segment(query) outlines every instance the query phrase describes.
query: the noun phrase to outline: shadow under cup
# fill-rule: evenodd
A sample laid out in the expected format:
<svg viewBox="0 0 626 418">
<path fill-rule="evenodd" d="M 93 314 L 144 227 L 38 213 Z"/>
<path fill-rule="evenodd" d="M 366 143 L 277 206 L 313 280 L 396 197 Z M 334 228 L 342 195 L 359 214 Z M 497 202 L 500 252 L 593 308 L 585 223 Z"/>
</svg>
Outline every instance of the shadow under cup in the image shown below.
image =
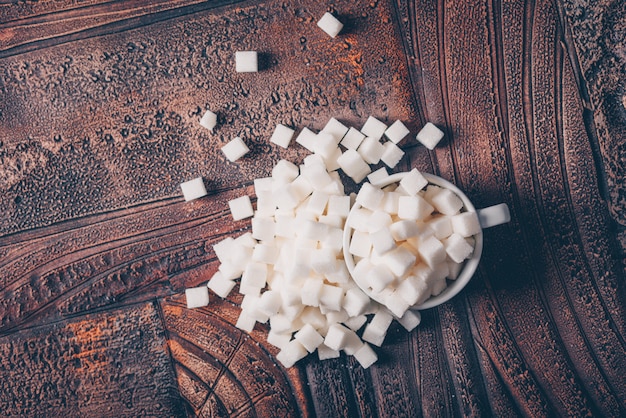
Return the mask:
<svg viewBox="0 0 626 418">
<path fill-rule="evenodd" d="M 465 260 L 462 268 L 456 280 L 448 280 L 447 286 L 440 294 L 430 297 L 420 305 L 411 306 L 412 310 L 423 310 L 437 306 L 446 302 L 456 295 L 467 285 L 477 268 L 481 257 L 483 245 L 483 229 L 511 221 L 508 206 L 504 203 L 477 210 L 467 196 L 455 185 L 440 177 L 426 173 L 422 173 L 430 184 L 451 190 L 463 201 L 462 211 L 477 213 L 481 227 L 481 231 L 473 236 L 475 242 L 472 255 Z M 361 208 L 361 204 L 355 202 L 346 221 L 343 233 L 343 250 L 345 262 L 349 272 L 356 283 L 369 297 L 384 305 L 384 301 L 378 300 L 365 281 L 363 277 L 354 277 L 355 264 L 353 256 L 349 251 L 353 230 L 349 227 L 351 215 L 357 210 Z M 391 174 L 381 182 L 371 184 L 381 188 L 399 182 L 408 172 Z"/>
</svg>

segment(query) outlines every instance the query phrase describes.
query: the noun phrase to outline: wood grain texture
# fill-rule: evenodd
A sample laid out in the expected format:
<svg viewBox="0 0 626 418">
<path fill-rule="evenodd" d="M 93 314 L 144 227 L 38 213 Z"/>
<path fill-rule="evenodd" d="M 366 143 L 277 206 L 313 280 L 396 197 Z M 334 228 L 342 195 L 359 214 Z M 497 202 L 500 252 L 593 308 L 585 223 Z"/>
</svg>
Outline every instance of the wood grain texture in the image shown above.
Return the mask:
<svg viewBox="0 0 626 418">
<path fill-rule="evenodd" d="M 0 4 L 0 349 L 0 408 L 2 415 L 193 416 L 603 416 L 626 416 L 626 335 L 624 154 L 625 4 L 617 0 L 578 1 L 560 0 L 408 0 L 318 3 L 293 1 L 193 2 L 146 0 L 119 2 L 71 1 Z M 266 342 L 267 327 L 258 325 L 250 336 L 234 327 L 242 298 L 234 291 L 225 301 L 214 295 L 208 308 L 186 310 L 182 289 L 204 284 L 219 267 L 212 245 L 227 236 L 237 236 L 250 228 L 247 221 L 232 222 L 226 201 L 245 194 L 253 195 L 252 179 L 268 175 L 278 158 L 300 162 L 307 152 L 296 144 L 286 151 L 267 142 L 276 124 L 320 129 L 331 116 L 359 128 L 370 114 L 388 123 L 401 118 L 414 134 L 428 120 L 443 128 L 447 136 L 432 153 L 409 138 L 401 144 L 407 155 L 396 171 L 417 167 L 455 182 L 480 208 L 505 201 L 511 209 L 512 222 L 486 231 L 482 263 L 468 287 L 452 301 L 422 313 L 422 324 L 410 334 L 394 322 L 374 366 L 364 371 L 352 357 L 321 362 L 311 355 L 287 371 L 276 360 L 276 349 Z M 235 74 L 233 52 L 244 49 L 259 50 L 262 70 L 255 74 Z M 178 183 L 197 176 L 204 176 L 210 196 L 183 203 Z M 237 163 L 229 163 L 218 148 L 236 135 L 243 137 L 252 151 Z M 331 40 L 314 24 L 327 9 L 346 23 L 343 33 Z M 212 134 L 197 124 L 206 108 L 218 112 L 218 126 Z"/>
</svg>

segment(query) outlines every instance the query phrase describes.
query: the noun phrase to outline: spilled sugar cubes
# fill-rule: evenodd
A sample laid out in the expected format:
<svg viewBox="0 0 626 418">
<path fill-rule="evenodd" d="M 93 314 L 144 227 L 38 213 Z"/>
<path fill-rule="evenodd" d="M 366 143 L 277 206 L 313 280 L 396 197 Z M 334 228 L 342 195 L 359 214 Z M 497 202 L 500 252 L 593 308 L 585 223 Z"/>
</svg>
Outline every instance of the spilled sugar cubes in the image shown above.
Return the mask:
<svg viewBox="0 0 626 418">
<path fill-rule="evenodd" d="M 186 302 L 188 308 L 196 308 L 206 306 L 209 304 L 209 298 L 208 287 L 204 286 L 193 288 L 189 288 L 185 290 Z"/>
<path fill-rule="evenodd" d="M 245 143 L 240 137 L 235 137 L 235 138 L 222 147 L 220 148 L 224 154 L 229 161 L 234 162 L 249 152 L 249 148 Z"/>
<path fill-rule="evenodd" d="M 235 199 L 228 201 L 228 204 L 234 221 L 235 220 L 239 220 L 251 217 L 253 216 L 254 212 L 249 196 L 245 195 Z"/>
<path fill-rule="evenodd" d="M 207 129 L 212 131 L 213 129 L 217 124 L 217 114 L 209 110 L 207 110 L 200 120 L 200 125 Z"/>
<path fill-rule="evenodd" d="M 236 72 L 258 72 L 258 56 L 257 51 L 236 51 L 235 56 Z"/>
<path fill-rule="evenodd" d="M 416 137 L 417 140 L 424 145 L 427 149 L 433 150 L 443 137 L 444 133 L 432 123 L 428 122 L 419 132 Z"/>
<path fill-rule="evenodd" d="M 200 177 L 181 183 L 180 185 L 185 201 L 190 201 L 207 195 L 207 191 L 203 181 L 202 177 Z"/>
<path fill-rule="evenodd" d="M 328 12 L 327 11 L 317 23 L 317 26 L 327 33 L 331 38 L 335 38 L 343 28 L 343 23 L 338 20 L 335 16 Z"/>
<path fill-rule="evenodd" d="M 465 211 L 462 199 L 450 189 L 429 184 L 428 180 L 418 170 L 414 169 L 397 182 L 382 188 L 368 183 L 363 184 L 355 199 L 355 204 L 348 218 L 347 245 L 343 254 L 353 267 L 352 276 L 365 293 L 384 306 L 386 310 L 398 318 L 404 318 L 411 306 L 420 305 L 430 297 L 438 295 L 447 287 L 448 281 L 456 279 L 465 261 L 472 256 L 475 242 L 473 236 L 481 232 L 481 226 L 476 212 Z M 371 321 L 363 335 L 363 340 L 379 346 L 383 334 L 376 329 L 377 320 Z M 420 321 L 409 313 L 405 320 L 407 328 Z"/>
</svg>

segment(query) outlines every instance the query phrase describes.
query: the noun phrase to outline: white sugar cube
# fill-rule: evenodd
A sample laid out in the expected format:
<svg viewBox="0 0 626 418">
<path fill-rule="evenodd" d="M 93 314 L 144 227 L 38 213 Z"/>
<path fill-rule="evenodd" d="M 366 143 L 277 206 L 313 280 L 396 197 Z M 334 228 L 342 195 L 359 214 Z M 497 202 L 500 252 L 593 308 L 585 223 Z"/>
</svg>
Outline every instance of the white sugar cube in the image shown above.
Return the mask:
<svg viewBox="0 0 626 418">
<path fill-rule="evenodd" d="M 404 155 L 404 151 L 392 142 L 390 141 L 384 144 L 385 149 L 381 157 L 381 161 L 386 164 L 390 168 L 394 168 L 400 161 Z"/>
<path fill-rule="evenodd" d="M 327 248 L 321 248 L 319 249 L 313 249 L 310 253 L 310 258 L 311 266 L 318 274 L 325 275 L 331 273 L 337 269 L 337 265 L 339 261 L 336 258 L 336 254 L 334 250 Z"/>
<path fill-rule="evenodd" d="M 373 250 L 377 253 L 381 255 L 386 253 L 396 248 L 396 243 L 389 229 L 390 228 L 382 228 L 374 232 L 370 233 L 369 237 L 372 244 Z"/>
<path fill-rule="evenodd" d="M 323 167 L 325 166 L 324 159 L 321 155 L 317 154 L 309 154 L 304 158 L 303 162 L 304 166 L 306 166 L 319 165 Z"/>
<path fill-rule="evenodd" d="M 465 212 L 452 216 L 450 219 L 453 231 L 463 237 L 469 237 L 477 234 L 481 232 L 481 227 L 476 212 Z"/>
<path fill-rule="evenodd" d="M 297 233 L 298 236 L 312 240 L 317 241 L 323 240 L 327 233 L 329 229 L 328 225 L 320 222 L 307 220 L 307 221 L 302 222 Z"/>
<path fill-rule="evenodd" d="M 244 294 L 246 294 L 254 292 L 254 289 L 261 289 L 265 287 L 268 273 L 267 268 L 267 264 L 255 262 L 251 262 L 246 265 L 241 278 L 240 289 L 240 293 L 243 293 L 242 288 L 250 290 Z"/>
<path fill-rule="evenodd" d="M 263 241 L 271 241 L 275 236 L 275 221 L 271 218 L 264 218 L 254 217 L 251 222 L 252 228 L 252 235 L 256 240 Z"/>
<path fill-rule="evenodd" d="M 314 147 L 315 153 L 326 159 L 330 158 L 338 147 L 335 137 L 332 135 L 324 132 L 320 132 L 316 137 L 316 141 Z"/>
<path fill-rule="evenodd" d="M 259 243 L 255 245 L 255 246 L 251 257 L 253 261 L 260 262 L 267 264 L 274 264 L 278 257 L 279 253 L 279 249 L 274 245 L 267 244 L 263 243 Z"/>
<path fill-rule="evenodd" d="M 383 133 L 389 140 L 395 144 L 397 144 L 405 137 L 410 133 L 409 129 L 399 120 L 397 120 Z"/>
<path fill-rule="evenodd" d="M 411 275 L 405 278 L 397 287 L 397 291 L 406 302 L 408 305 L 412 306 L 420 303 L 430 296 L 430 291 L 426 281 L 415 276 Z"/>
<path fill-rule="evenodd" d="M 221 298 L 226 298 L 235 286 L 235 282 L 231 280 L 226 279 L 223 274 L 219 270 L 211 277 L 206 286 Z"/>
<path fill-rule="evenodd" d="M 352 238 L 350 242 L 349 252 L 354 255 L 360 257 L 368 257 L 371 251 L 371 244 L 368 232 L 363 232 L 355 230 L 353 234 Z"/>
<path fill-rule="evenodd" d="M 329 328 L 326 334 L 323 344 L 329 348 L 339 351 L 339 350 L 343 349 L 349 337 L 348 333 L 353 331 L 340 324 L 332 324 Z"/>
<path fill-rule="evenodd" d="M 275 237 L 291 238 L 295 236 L 295 219 L 293 216 L 279 215 L 275 215 Z"/>
<path fill-rule="evenodd" d="M 377 139 L 369 136 L 367 136 L 361 143 L 357 150 L 363 159 L 365 161 L 369 164 L 378 164 L 385 150 L 385 148 L 381 142 Z"/>
<path fill-rule="evenodd" d="M 273 183 L 274 179 L 271 177 L 263 177 L 261 178 L 255 178 L 253 183 L 254 187 L 255 193 L 264 192 L 271 192 L 273 188 Z"/>
<path fill-rule="evenodd" d="M 350 197 L 343 195 L 333 195 L 329 197 L 326 214 L 331 215 L 336 215 L 341 217 L 345 219 L 348 215 L 350 210 Z"/>
<path fill-rule="evenodd" d="M 209 130 L 213 130 L 217 123 L 217 114 L 209 110 L 207 110 L 202 117 L 200 121 L 200 125 Z"/>
<path fill-rule="evenodd" d="M 426 200 L 432 204 L 432 200 L 437 194 L 443 190 L 442 188 L 436 185 L 430 185 L 427 186 L 424 192 L 423 196 Z"/>
<path fill-rule="evenodd" d="M 317 348 L 318 352 L 318 356 L 319 360 L 326 360 L 340 357 L 340 351 L 332 349 L 323 344 L 322 344 Z"/>
<path fill-rule="evenodd" d="M 416 256 L 404 247 L 401 246 L 386 253 L 382 257 L 383 261 L 395 277 L 402 277 L 409 271 L 416 261 Z"/>
<path fill-rule="evenodd" d="M 376 293 L 380 292 L 393 282 L 395 278 L 393 272 L 385 265 L 373 265 L 369 270 L 366 275 L 366 280 L 368 284 L 372 291 Z"/>
<path fill-rule="evenodd" d="M 285 345 L 277 355 L 276 359 L 281 362 L 284 367 L 289 368 L 293 366 L 297 361 L 305 357 L 308 353 L 302 344 L 296 340 L 292 340 Z"/>
<path fill-rule="evenodd" d="M 371 137 L 377 140 L 381 139 L 387 128 L 386 124 L 372 116 L 369 116 L 367 120 L 363 126 L 360 131 L 368 137 Z"/>
<path fill-rule="evenodd" d="M 234 162 L 249 152 L 249 149 L 243 140 L 239 137 L 235 137 L 235 138 L 220 148 L 229 161 Z"/>
<path fill-rule="evenodd" d="M 278 313 L 282 302 L 280 292 L 275 290 L 269 290 L 264 292 L 261 296 L 257 305 L 257 309 L 262 313 L 270 317 Z"/>
<path fill-rule="evenodd" d="M 417 195 L 418 192 L 426 187 L 428 183 L 427 179 L 423 176 L 421 172 L 414 168 L 406 175 L 402 179 L 399 183 L 403 190 L 407 192 L 407 194 L 412 195 L 412 196 Z"/>
<path fill-rule="evenodd" d="M 338 20 L 335 16 L 328 12 L 327 11 L 317 23 L 317 26 L 327 33 L 331 38 L 335 38 L 339 34 L 343 27 L 343 23 Z"/>
<path fill-rule="evenodd" d="M 338 323 L 343 323 L 349 319 L 349 316 L 345 310 L 344 311 L 341 307 L 337 310 L 333 310 L 329 311 L 324 314 L 326 318 L 327 323 L 330 327 L 331 324 Z"/>
<path fill-rule="evenodd" d="M 323 284 L 320 296 L 320 305 L 325 307 L 331 311 L 339 311 L 341 308 L 344 295 L 343 289 L 339 287 L 325 284 Z"/>
<path fill-rule="evenodd" d="M 298 166 L 287 160 L 281 158 L 272 169 L 272 178 L 281 182 L 282 183 L 293 182 L 299 174 L 299 170 Z"/>
<path fill-rule="evenodd" d="M 309 306 L 319 306 L 320 300 L 321 290 L 322 292 L 323 281 L 316 278 L 308 277 L 302 286 L 301 292 L 301 296 L 302 304 Z"/>
<path fill-rule="evenodd" d="M 356 129 L 351 126 L 348 131 L 344 136 L 340 144 L 344 146 L 344 147 L 348 149 L 357 150 L 362 141 L 365 139 L 365 135 Z"/>
<path fill-rule="evenodd" d="M 231 259 L 233 249 L 234 249 L 235 240 L 231 237 L 227 237 L 213 245 L 213 249 L 217 257 L 221 263 L 225 263 Z"/>
<path fill-rule="evenodd" d="M 428 225 L 434 233 L 435 237 L 440 240 L 444 239 L 451 235 L 453 231 L 452 229 L 452 225 L 450 221 L 450 217 L 444 215 L 440 215 L 429 219 Z"/>
<path fill-rule="evenodd" d="M 342 154 L 342 150 L 337 146 L 335 146 L 335 147 L 330 154 L 326 157 L 324 157 L 324 163 L 326 167 L 326 169 L 330 172 L 332 172 L 339 169 L 340 167 L 337 161 L 338 159 Z"/>
<path fill-rule="evenodd" d="M 364 183 L 358 193 L 355 201 L 365 208 L 372 210 L 374 210 L 377 208 L 384 197 L 384 192 L 380 189 L 374 186 L 369 183 Z"/>
<path fill-rule="evenodd" d="M 393 223 L 390 227 L 390 231 L 395 240 L 400 241 L 406 240 L 409 238 L 417 236 L 423 231 L 418 224 L 414 221 L 406 220 L 401 220 Z"/>
<path fill-rule="evenodd" d="M 430 236 L 421 242 L 418 249 L 421 258 L 430 268 L 434 268 L 437 265 L 445 260 L 446 254 L 445 248 L 441 242 L 433 236 Z"/>
<path fill-rule="evenodd" d="M 355 183 L 360 183 L 371 171 L 369 166 L 358 153 L 357 151 L 348 148 L 338 159 L 337 161 L 340 167 L 347 175 L 353 179 Z"/>
<path fill-rule="evenodd" d="M 305 324 L 299 331 L 294 334 L 294 339 L 298 341 L 309 353 L 312 353 L 317 347 L 323 343 L 324 337 L 317 332 L 310 324 Z"/>
<path fill-rule="evenodd" d="M 452 260 L 447 260 L 448 268 L 449 273 L 448 274 L 447 278 L 451 280 L 456 280 L 462 269 L 463 265 L 463 263 L 459 263 L 455 262 Z"/>
<path fill-rule="evenodd" d="M 232 216 L 234 220 L 239 220 L 254 216 L 254 212 L 249 196 L 245 195 L 238 198 L 228 201 L 228 203 Z"/>
<path fill-rule="evenodd" d="M 345 262 L 338 262 L 337 270 L 326 274 L 325 277 L 328 282 L 343 285 L 341 284 L 346 284 L 351 280 L 349 272 L 345 266 Z"/>
<path fill-rule="evenodd" d="M 387 294 L 384 301 L 387 308 L 397 317 L 402 317 L 409 308 L 410 307 L 409 303 L 405 301 L 401 294 L 396 290 L 392 292 Z"/>
<path fill-rule="evenodd" d="M 432 284 L 431 291 L 433 296 L 436 296 L 440 294 L 447 286 L 447 284 L 445 278 L 437 278 L 437 280 Z"/>
<path fill-rule="evenodd" d="M 382 344 L 387 333 L 387 331 L 393 320 L 393 316 L 389 312 L 384 309 L 379 309 L 366 327 L 362 336 L 363 340 L 380 347 Z"/>
<path fill-rule="evenodd" d="M 431 199 L 431 203 L 435 208 L 439 212 L 443 214 L 451 216 L 457 214 L 463 206 L 463 202 L 455 193 L 448 189 L 440 189 Z"/>
<path fill-rule="evenodd" d="M 252 317 L 242 310 L 239 315 L 236 323 L 235 326 L 240 329 L 246 332 L 250 333 L 253 331 L 256 320 Z"/>
<path fill-rule="evenodd" d="M 240 277 L 243 272 L 241 265 L 236 265 L 233 261 L 228 260 L 219 265 L 218 269 L 225 279 L 229 280 L 233 280 Z"/>
<path fill-rule="evenodd" d="M 208 288 L 205 286 L 199 286 L 201 287 L 189 288 L 185 290 L 187 308 L 196 308 L 206 306 L 209 304 L 209 297 Z"/>
<path fill-rule="evenodd" d="M 236 68 L 236 72 L 258 72 L 258 55 L 256 51 L 237 51 L 235 54 Z"/>
<path fill-rule="evenodd" d="M 373 172 L 367 176 L 368 181 L 372 184 L 375 185 L 379 184 L 385 181 L 389 176 L 389 175 L 385 167 L 381 167 Z"/>
<path fill-rule="evenodd" d="M 269 320 L 271 330 L 277 333 L 288 333 L 292 331 L 293 321 L 283 314 L 278 314 L 272 316 Z"/>
<path fill-rule="evenodd" d="M 301 202 L 309 195 L 315 190 L 313 186 L 306 176 L 299 175 L 301 176 L 296 177 L 290 185 L 296 199 Z"/>
<path fill-rule="evenodd" d="M 311 152 L 315 152 L 315 145 L 317 137 L 316 133 L 305 127 L 301 130 L 300 134 L 296 138 L 296 142 Z"/>
<path fill-rule="evenodd" d="M 200 177 L 181 183 L 180 185 L 185 201 L 190 201 L 207 195 L 207 193 L 202 177 Z"/>
<path fill-rule="evenodd" d="M 342 304 L 344 309 L 351 317 L 355 317 L 364 314 L 370 304 L 370 298 L 362 291 L 358 288 L 354 287 L 346 291 Z"/>
<path fill-rule="evenodd" d="M 306 206 L 306 210 L 320 217 L 324 212 L 329 199 L 329 195 L 325 193 L 318 190 L 315 190 L 311 195 L 308 201 Z"/>
<path fill-rule="evenodd" d="M 281 349 L 287 345 L 290 342 L 292 337 L 290 333 L 278 333 L 271 329 L 270 330 L 267 335 L 267 342 L 280 349 Z"/>
<path fill-rule="evenodd" d="M 350 317 L 347 319 L 343 321 L 343 324 L 352 330 L 356 332 L 356 331 L 360 330 L 367 321 L 367 316 L 365 315 L 357 315 L 359 316 Z"/>
<path fill-rule="evenodd" d="M 400 196 L 398 200 L 398 212 L 397 214 L 400 219 L 415 220 L 425 220 L 435 209 L 424 199 L 418 195 L 413 196 Z"/>
<path fill-rule="evenodd" d="M 419 311 L 411 310 L 407 310 L 402 317 L 397 320 L 407 331 L 411 331 L 419 325 L 421 321 L 421 315 Z"/>
<path fill-rule="evenodd" d="M 326 317 L 321 313 L 319 308 L 315 307 L 308 306 L 301 312 L 300 318 L 303 324 L 309 324 L 314 327 L 317 331 L 325 328 L 327 324 Z"/>
<path fill-rule="evenodd" d="M 290 142 L 295 132 L 294 130 L 286 126 L 278 123 L 269 141 L 284 148 L 288 148 Z"/>
<path fill-rule="evenodd" d="M 323 132 L 332 135 L 335 139 L 335 144 L 339 144 L 340 142 L 346 134 L 348 132 L 349 128 L 343 124 L 333 117 L 331 117 L 325 126 L 320 132 Z"/>
<path fill-rule="evenodd" d="M 442 138 L 443 138 L 444 134 L 440 129 L 430 122 L 428 122 L 419 132 L 416 137 L 417 140 L 424 145 L 427 149 L 433 150 Z"/>
<path fill-rule="evenodd" d="M 391 215 L 394 215 L 398 213 L 399 205 L 399 198 L 401 195 L 400 193 L 393 191 L 386 191 L 384 199 L 382 203 L 382 209 L 387 212 Z"/>
<path fill-rule="evenodd" d="M 456 263 L 460 263 L 471 255 L 473 251 L 473 247 L 465 240 L 463 236 L 455 232 L 443 242 L 446 252 L 451 259 Z"/>
<path fill-rule="evenodd" d="M 378 357 L 372 348 L 367 344 L 363 344 L 354 354 L 355 358 L 364 369 L 368 368 L 377 361 Z"/>
<path fill-rule="evenodd" d="M 308 166 L 304 166 L 300 168 L 301 175 L 305 177 L 312 186 L 314 190 L 320 190 L 332 182 L 332 179 L 324 166 L 318 165 L 312 165 Z"/>
</svg>

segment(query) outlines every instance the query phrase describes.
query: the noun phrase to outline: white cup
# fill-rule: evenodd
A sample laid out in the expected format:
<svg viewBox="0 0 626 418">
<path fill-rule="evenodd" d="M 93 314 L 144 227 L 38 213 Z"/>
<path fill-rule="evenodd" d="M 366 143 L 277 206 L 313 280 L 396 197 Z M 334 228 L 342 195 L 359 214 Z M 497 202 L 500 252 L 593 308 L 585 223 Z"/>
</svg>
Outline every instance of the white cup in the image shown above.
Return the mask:
<svg viewBox="0 0 626 418">
<path fill-rule="evenodd" d="M 473 236 L 475 243 L 472 255 L 465 262 L 456 280 L 449 281 L 446 289 L 436 296 L 432 296 L 419 305 L 410 308 L 416 310 L 423 310 L 437 306 L 446 302 L 459 293 L 467 284 L 475 272 L 481 257 L 483 245 L 483 229 L 509 222 L 510 214 L 508 206 L 504 203 L 477 210 L 467 196 L 456 186 L 442 178 L 431 174 L 422 173 L 429 183 L 451 190 L 462 200 L 464 206 L 463 211 L 476 212 L 481 226 L 481 232 Z M 349 251 L 353 229 L 348 227 L 352 213 L 362 206 L 355 202 L 346 221 L 346 225 L 343 232 L 343 252 L 346 265 L 352 277 L 356 283 L 368 296 L 384 305 L 384 301 L 377 300 L 376 296 L 362 277 L 355 277 L 354 272 L 355 264 L 353 256 Z M 379 183 L 373 183 L 373 185 L 382 188 L 388 185 L 399 182 L 408 172 L 404 172 L 391 175 Z"/>
</svg>

